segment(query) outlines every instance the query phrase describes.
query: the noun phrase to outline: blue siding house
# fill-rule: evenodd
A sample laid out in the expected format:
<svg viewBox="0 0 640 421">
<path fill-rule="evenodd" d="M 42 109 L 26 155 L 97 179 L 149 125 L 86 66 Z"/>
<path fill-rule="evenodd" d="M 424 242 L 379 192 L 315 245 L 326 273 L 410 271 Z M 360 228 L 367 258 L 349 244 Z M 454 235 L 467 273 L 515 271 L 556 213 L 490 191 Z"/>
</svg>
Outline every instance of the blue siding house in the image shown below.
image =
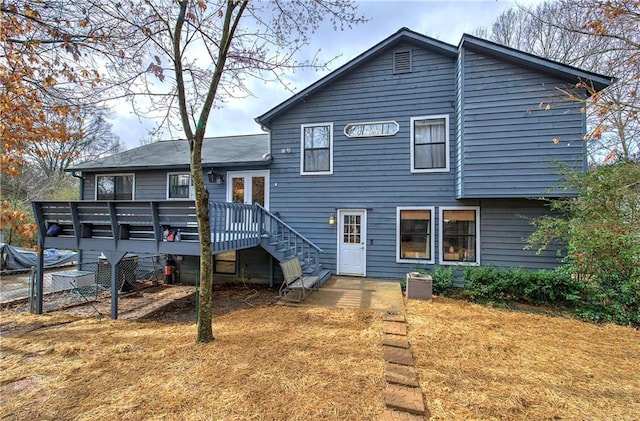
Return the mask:
<svg viewBox="0 0 640 421">
<path fill-rule="evenodd" d="M 212 210 L 220 203 L 254 206 L 244 217 L 229 216 L 233 208 L 219 208 L 227 231 L 240 221 L 258 224 L 254 241 L 216 249 L 216 271 L 222 278 L 270 281 L 279 277 L 277 262 L 286 258 L 281 246 L 301 243 L 312 270 L 322 278 L 332 274 L 398 279 L 419 267 L 491 264 L 534 269 L 555 267 L 558 263 L 554 249 L 540 255 L 523 249 L 526 237 L 532 232 L 529 220 L 549 212 L 539 197 L 571 194 L 558 188 L 561 180 L 555 169 L 558 164 L 584 168 L 585 115 L 580 102 L 567 100 L 567 90 L 576 98 L 587 99 L 586 91 L 575 87 L 580 80 L 601 91 L 612 82 L 610 78 L 537 57 L 466 34 L 456 47 L 403 28 L 320 80 L 255 119 L 266 134 L 206 139 L 202 165 L 208 170 Z M 160 228 L 179 203 L 188 222 L 177 223 L 187 241 L 193 233 L 189 210 L 191 199 L 187 141 L 159 142 L 71 168 L 83 177 L 82 201 L 69 204 L 42 202 L 34 203 L 42 234 L 50 221 L 67 219 L 72 244 L 83 249 L 84 260 L 92 260 L 106 248 L 128 251 L 185 255 L 185 269 L 197 267 L 198 243 L 162 244 Z M 108 241 L 92 242 L 94 235 L 80 235 L 82 225 L 99 224 L 88 220 L 87 202 L 98 208 L 104 202 L 112 215 L 103 222 L 111 231 Z M 134 227 L 145 225 L 119 209 L 129 201 L 148 216 L 147 236 L 133 237 Z M 54 246 L 58 240 L 41 236 L 46 246 Z M 223 231 L 212 232 L 212 241 L 221 241 Z M 135 240 L 151 240 L 141 249 Z"/>
</svg>

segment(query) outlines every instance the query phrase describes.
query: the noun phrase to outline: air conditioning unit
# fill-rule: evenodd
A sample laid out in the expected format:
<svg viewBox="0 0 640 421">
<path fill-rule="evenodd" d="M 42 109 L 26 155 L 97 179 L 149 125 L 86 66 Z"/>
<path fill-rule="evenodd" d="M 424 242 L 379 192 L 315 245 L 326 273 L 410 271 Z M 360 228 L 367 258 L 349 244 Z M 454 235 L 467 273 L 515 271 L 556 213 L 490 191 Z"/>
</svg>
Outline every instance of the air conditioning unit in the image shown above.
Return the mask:
<svg viewBox="0 0 640 421">
<path fill-rule="evenodd" d="M 78 289 L 88 287 L 94 287 L 96 283 L 96 277 L 94 272 L 77 270 L 73 270 L 67 271 L 53 273 L 51 277 L 52 278 L 51 285 L 51 292 L 66 290 L 77 288 Z"/>
</svg>

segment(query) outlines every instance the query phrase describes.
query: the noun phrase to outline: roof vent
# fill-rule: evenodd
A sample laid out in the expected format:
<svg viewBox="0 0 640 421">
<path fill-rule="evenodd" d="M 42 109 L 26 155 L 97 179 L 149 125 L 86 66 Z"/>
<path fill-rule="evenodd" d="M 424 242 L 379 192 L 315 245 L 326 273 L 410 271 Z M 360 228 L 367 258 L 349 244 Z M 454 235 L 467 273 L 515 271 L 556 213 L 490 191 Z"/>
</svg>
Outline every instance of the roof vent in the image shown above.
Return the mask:
<svg viewBox="0 0 640 421">
<path fill-rule="evenodd" d="M 410 73 L 412 70 L 412 57 L 411 50 L 405 50 L 403 51 L 398 51 L 394 52 L 393 57 L 393 64 L 394 74 L 405 73 Z"/>
</svg>

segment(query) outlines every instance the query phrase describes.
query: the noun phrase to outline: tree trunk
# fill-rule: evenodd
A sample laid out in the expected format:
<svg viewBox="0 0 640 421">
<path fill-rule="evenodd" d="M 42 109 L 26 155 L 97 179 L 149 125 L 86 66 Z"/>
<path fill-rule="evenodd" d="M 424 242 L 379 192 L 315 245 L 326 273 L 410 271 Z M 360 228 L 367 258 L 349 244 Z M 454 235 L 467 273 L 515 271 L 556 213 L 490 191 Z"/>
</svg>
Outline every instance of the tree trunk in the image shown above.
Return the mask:
<svg viewBox="0 0 640 421">
<path fill-rule="evenodd" d="M 191 163 L 191 172 L 193 179 L 195 194 L 196 216 L 197 214 L 200 249 L 200 273 L 199 296 L 199 307 L 197 331 L 197 337 L 196 341 L 202 343 L 210 342 L 214 340 L 212 328 L 212 308 L 213 260 L 209 211 L 209 195 L 204 182 L 204 176 L 201 161 L 201 153 L 203 136 L 197 136 L 192 140 Z"/>
</svg>

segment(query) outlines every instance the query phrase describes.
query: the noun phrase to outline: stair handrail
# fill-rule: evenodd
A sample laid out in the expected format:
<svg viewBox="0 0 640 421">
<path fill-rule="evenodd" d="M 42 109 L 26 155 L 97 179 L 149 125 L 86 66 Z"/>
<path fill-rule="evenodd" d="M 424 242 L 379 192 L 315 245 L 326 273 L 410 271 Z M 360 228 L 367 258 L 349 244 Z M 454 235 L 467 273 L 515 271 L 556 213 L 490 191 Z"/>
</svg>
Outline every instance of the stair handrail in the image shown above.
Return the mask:
<svg viewBox="0 0 640 421">
<path fill-rule="evenodd" d="M 258 203 L 255 203 L 254 206 L 261 210 L 263 214 L 267 214 L 269 217 L 274 219 L 292 232 L 318 251 L 319 253 L 323 253 L 324 251 L 303 235 L 290 226 L 285 222 Z"/>
</svg>

